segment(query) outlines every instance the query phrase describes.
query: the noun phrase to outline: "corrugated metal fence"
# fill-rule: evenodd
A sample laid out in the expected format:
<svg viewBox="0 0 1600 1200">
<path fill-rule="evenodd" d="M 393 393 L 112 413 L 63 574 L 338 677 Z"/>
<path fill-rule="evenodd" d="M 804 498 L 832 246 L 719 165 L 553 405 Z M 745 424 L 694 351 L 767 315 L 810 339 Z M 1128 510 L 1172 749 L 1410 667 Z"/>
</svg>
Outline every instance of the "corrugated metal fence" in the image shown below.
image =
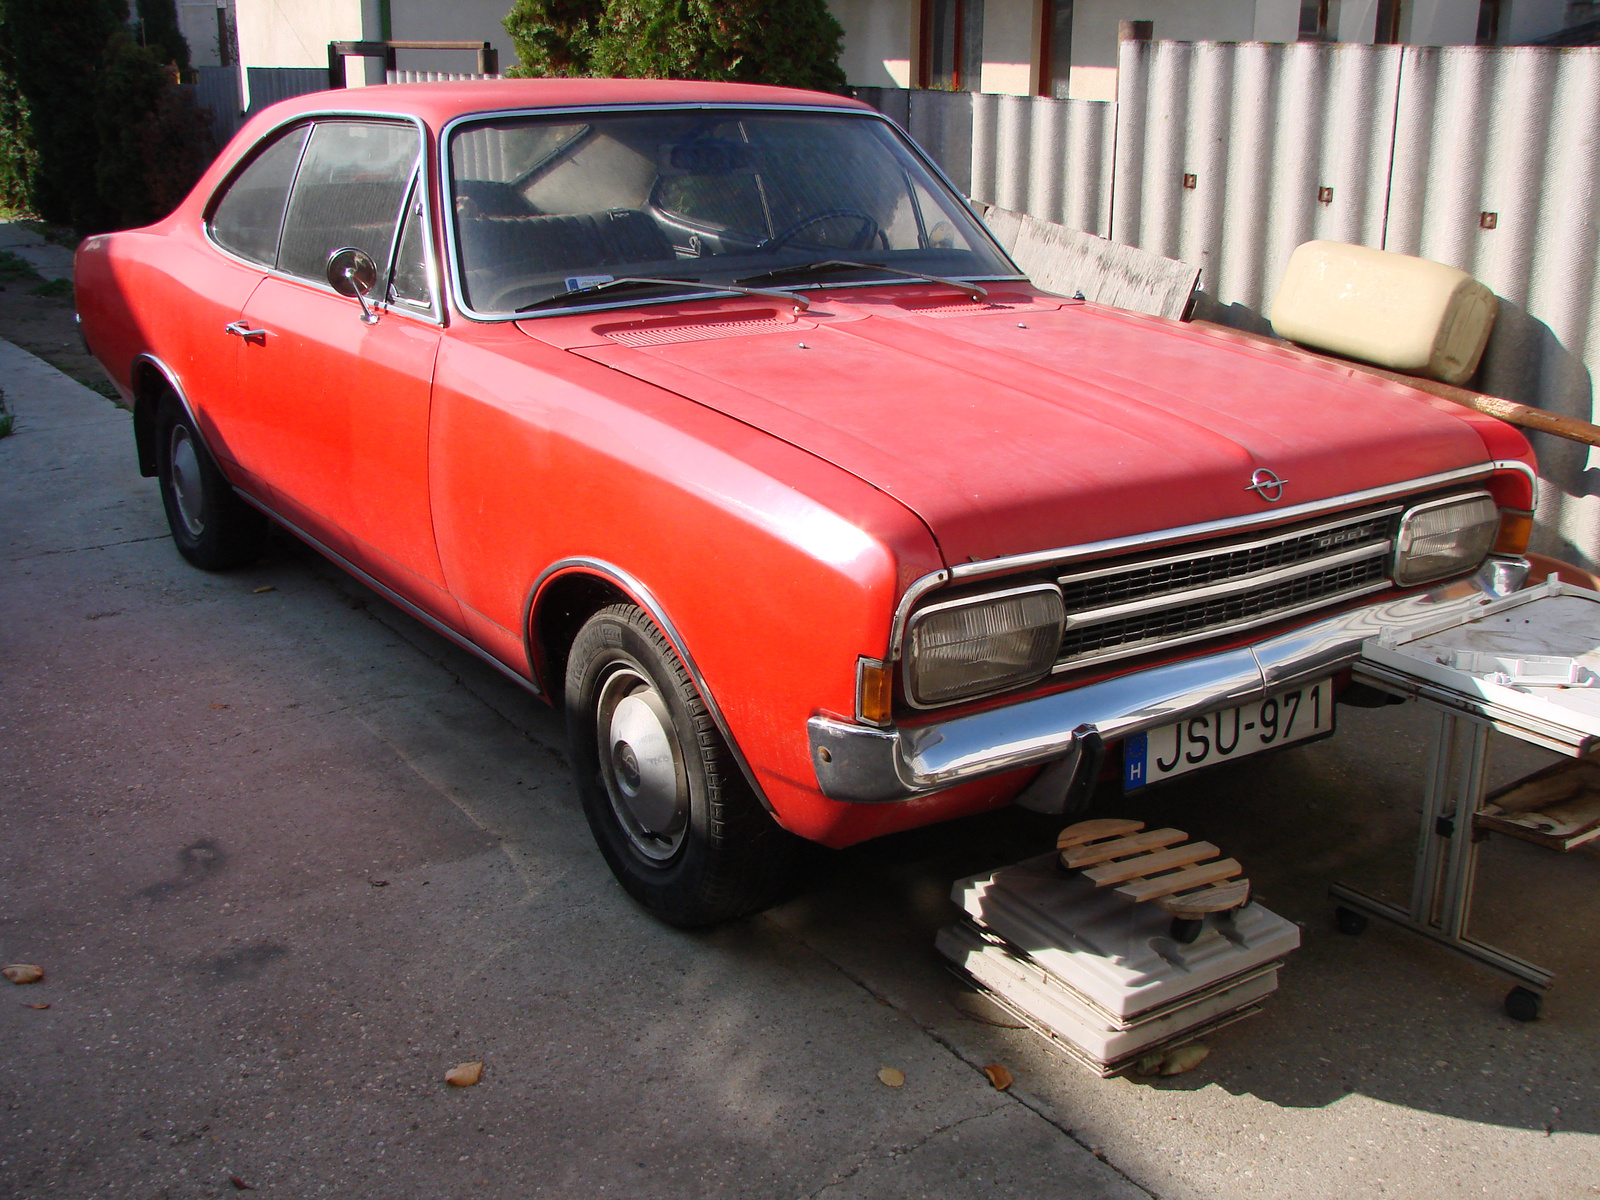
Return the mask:
<svg viewBox="0 0 1600 1200">
<path fill-rule="evenodd" d="M 1595 420 L 1594 377 L 1600 373 L 1600 49 L 1501 48 L 1237 43 L 1124 42 L 1116 105 L 1028 98 L 862 90 L 862 97 L 899 120 L 974 198 L 1199 264 L 1206 316 L 1244 327 L 1266 329 L 1265 313 L 1291 250 L 1312 237 L 1354 242 L 1432 258 L 1470 271 L 1500 294 L 1502 305 L 1480 379 L 1483 390 L 1548 410 Z M 1600 459 L 1574 443 L 1535 436 L 1544 478 L 1536 547 L 1593 566 L 1600 560 Z"/>
</svg>

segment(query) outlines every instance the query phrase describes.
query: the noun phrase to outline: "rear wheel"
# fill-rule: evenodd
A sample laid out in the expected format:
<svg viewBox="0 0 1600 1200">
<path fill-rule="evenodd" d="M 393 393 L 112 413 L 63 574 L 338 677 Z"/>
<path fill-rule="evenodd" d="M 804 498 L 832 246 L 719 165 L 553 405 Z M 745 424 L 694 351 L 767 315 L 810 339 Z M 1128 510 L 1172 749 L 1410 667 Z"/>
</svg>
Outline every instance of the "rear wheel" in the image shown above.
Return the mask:
<svg viewBox="0 0 1600 1200">
<path fill-rule="evenodd" d="M 685 927 L 706 926 L 751 912 L 774 902 L 789 884 L 802 842 L 773 822 L 752 793 L 675 651 L 650 618 L 634 605 L 613 605 L 595 614 L 581 629 L 571 649 L 566 678 L 566 719 L 578 787 L 592 831 L 611 870 L 632 897 L 666 922 Z"/>
<path fill-rule="evenodd" d="M 170 391 L 159 402 L 155 420 L 157 476 L 167 518 L 177 550 L 191 563 L 206 570 L 222 570 L 252 562 L 262 554 L 268 522 L 262 514 L 239 499 L 208 452 L 193 420 Z"/>
</svg>

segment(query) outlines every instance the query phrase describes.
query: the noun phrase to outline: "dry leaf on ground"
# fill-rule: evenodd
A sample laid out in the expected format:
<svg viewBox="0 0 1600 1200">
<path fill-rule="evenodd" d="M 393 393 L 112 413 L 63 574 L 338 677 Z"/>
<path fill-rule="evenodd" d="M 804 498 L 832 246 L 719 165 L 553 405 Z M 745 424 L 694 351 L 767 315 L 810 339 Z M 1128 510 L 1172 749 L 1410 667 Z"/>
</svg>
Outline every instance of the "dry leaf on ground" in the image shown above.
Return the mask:
<svg viewBox="0 0 1600 1200">
<path fill-rule="evenodd" d="M 484 1067 L 483 1061 L 462 1063 L 446 1072 L 445 1079 L 448 1084 L 455 1087 L 470 1087 L 475 1085 L 480 1081 Z"/>
<path fill-rule="evenodd" d="M 40 1003 L 33 1003 L 25 1004 L 24 1007 L 35 1010 L 42 1010 L 49 1009 L 52 1005 L 48 1002 L 42 1002 Z"/>
<path fill-rule="evenodd" d="M 1160 1073 L 1164 1076 L 1171 1076 L 1184 1073 L 1199 1065 L 1210 1053 L 1209 1048 L 1196 1042 L 1171 1051 L 1166 1055 Z"/>
<path fill-rule="evenodd" d="M 9 964 L 0 969 L 0 974 L 12 983 L 18 985 L 30 984 L 42 981 L 44 977 L 44 972 L 42 968 L 36 965 L 26 964 Z"/>
<path fill-rule="evenodd" d="M 992 1064 L 983 1068 L 984 1073 L 996 1090 L 1004 1091 L 1011 1086 L 1014 1081 L 1013 1076 L 1006 1067 L 1000 1064 Z"/>
<path fill-rule="evenodd" d="M 260 594 L 269 593 L 275 591 L 275 587 L 271 585 L 254 588 L 252 594 Z"/>
<path fill-rule="evenodd" d="M 246 1182 L 240 1177 L 232 1174 L 229 1178 L 232 1186 L 237 1190 L 257 1190 L 255 1186 Z"/>
<path fill-rule="evenodd" d="M 906 1080 L 905 1074 L 900 1070 L 892 1067 L 883 1067 L 877 1073 L 877 1077 L 884 1085 L 894 1088 L 902 1087 Z"/>
</svg>

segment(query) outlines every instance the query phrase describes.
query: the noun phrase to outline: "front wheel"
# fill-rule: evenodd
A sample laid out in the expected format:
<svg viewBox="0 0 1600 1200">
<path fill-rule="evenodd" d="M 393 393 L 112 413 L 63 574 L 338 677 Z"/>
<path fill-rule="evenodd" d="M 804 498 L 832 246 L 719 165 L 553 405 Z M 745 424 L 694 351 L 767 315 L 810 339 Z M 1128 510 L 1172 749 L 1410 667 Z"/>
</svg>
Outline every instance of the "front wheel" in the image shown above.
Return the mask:
<svg viewBox="0 0 1600 1200">
<path fill-rule="evenodd" d="M 663 920 L 681 927 L 707 926 L 751 912 L 774 902 L 790 882 L 801 842 L 776 824 L 753 795 L 671 644 L 641 609 L 621 603 L 598 611 L 580 630 L 569 655 L 565 686 L 566 720 L 577 785 L 589 824 L 610 869 L 631 896 Z"/>
<path fill-rule="evenodd" d="M 191 563 L 203 569 L 215 571 L 243 565 L 261 557 L 268 525 L 265 516 L 239 499 L 212 458 L 186 409 L 170 391 L 159 402 L 155 419 L 157 475 L 165 512 L 176 548 Z"/>
</svg>

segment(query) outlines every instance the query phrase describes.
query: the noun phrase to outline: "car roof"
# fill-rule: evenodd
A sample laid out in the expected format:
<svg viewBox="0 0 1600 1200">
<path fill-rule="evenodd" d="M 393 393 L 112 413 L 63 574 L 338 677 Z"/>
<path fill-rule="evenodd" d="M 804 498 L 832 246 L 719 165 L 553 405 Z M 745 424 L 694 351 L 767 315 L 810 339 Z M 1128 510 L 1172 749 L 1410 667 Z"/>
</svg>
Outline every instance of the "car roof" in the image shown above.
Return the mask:
<svg viewBox="0 0 1600 1200">
<path fill-rule="evenodd" d="M 274 125 L 298 113 L 334 111 L 414 114 L 435 130 L 457 117 L 474 113 L 516 109 L 626 105 L 729 104 L 815 106 L 871 111 L 871 107 L 857 100 L 818 91 L 762 85 L 681 80 L 641 79 L 541 78 L 527 79 L 471 80 L 378 85 L 310 93 L 275 104 L 260 113 Z"/>
</svg>

